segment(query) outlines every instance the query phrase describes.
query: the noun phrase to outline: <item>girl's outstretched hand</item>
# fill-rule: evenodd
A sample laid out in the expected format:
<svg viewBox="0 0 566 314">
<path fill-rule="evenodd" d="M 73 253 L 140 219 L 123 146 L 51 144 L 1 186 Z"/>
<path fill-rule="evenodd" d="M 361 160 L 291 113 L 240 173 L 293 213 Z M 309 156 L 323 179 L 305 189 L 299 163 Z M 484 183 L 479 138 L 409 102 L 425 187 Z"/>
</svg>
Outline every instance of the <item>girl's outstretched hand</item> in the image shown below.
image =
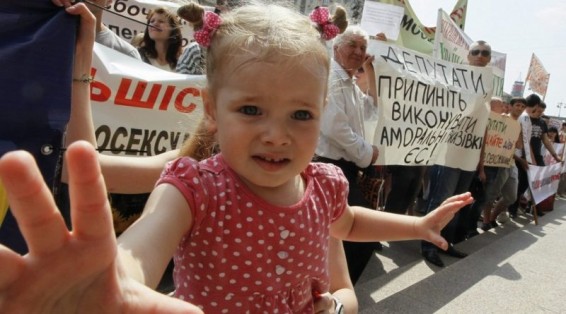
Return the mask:
<svg viewBox="0 0 566 314">
<path fill-rule="evenodd" d="M 109 204 L 96 153 L 91 144 L 84 142 L 76 142 L 69 147 L 66 156 L 69 168 L 72 223 L 72 231 L 68 230 L 32 156 L 28 152 L 19 151 L 7 153 L 0 160 L 0 177 L 7 193 L 11 208 L 29 248 L 29 253 L 23 257 L 0 244 L 0 313 L 203 313 L 200 309 L 188 303 L 161 294 L 131 279 L 127 278 L 119 261 Z"/>
<path fill-rule="evenodd" d="M 424 233 L 421 238 L 432 243 L 438 247 L 445 250 L 449 247 L 447 241 L 440 235 L 440 231 L 447 225 L 459 209 L 473 202 L 473 198 L 469 192 L 453 196 L 447 199 L 437 208 L 422 218 L 417 220 L 415 229 Z"/>
</svg>

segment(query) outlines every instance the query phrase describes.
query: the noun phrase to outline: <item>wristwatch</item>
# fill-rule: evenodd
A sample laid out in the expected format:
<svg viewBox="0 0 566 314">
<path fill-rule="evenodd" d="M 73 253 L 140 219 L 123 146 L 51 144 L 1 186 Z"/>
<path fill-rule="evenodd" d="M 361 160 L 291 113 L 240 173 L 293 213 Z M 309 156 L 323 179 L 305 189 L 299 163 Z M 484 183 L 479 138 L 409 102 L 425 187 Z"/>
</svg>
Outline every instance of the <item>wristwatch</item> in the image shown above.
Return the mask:
<svg viewBox="0 0 566 314">
<path fill-rule="evenodd" d="M 344 306 L 337 297 L 333 296 L 331 297 L 334 299 L 335 305 L 334 313 L 337 314 L 345 314 Z"/>
</svg>

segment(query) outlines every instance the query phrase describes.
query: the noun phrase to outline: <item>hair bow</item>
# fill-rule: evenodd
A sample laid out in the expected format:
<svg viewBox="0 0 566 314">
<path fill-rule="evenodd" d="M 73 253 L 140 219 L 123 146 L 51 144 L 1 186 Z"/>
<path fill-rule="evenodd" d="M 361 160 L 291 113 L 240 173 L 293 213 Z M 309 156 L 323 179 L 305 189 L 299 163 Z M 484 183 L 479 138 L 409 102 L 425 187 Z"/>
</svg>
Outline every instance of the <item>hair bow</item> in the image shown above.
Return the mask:
<svg viewBox="0 0 566 314">
<path fill-rule="evenodd" d="M 208 11 L 204 13 L 203 23 L 203 27 L 199 30 L 194 33 L 194 38 L 197 43 L 204 47 L 208 47 L 215 32 L 221 24 L 222 20 L 219 15 L 213 12 Z"/>
<path fill-rule="evenodd" d="M 324 7 L 316 7 L 309 15 L 311 21 L 319 25 L 321 29 L 321 34 L 323 39 L 328 40 L 332 39 L 337 36 L 340 32 L 339 28 L 330 21 L 330 14 L 328 8 Z"/>
</svg>

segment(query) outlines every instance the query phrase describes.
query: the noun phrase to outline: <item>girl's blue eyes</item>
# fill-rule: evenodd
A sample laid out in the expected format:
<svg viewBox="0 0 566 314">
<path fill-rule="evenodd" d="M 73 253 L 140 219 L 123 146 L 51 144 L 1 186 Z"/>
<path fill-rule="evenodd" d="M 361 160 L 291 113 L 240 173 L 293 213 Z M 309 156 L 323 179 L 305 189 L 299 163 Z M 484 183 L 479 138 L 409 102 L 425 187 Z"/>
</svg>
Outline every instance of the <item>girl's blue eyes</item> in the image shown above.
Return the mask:
<svg viewBox="0 0 566 314">
<path fill-rule="evenodd" d="M 253 116 L 262 114 L 259 108 L 255 106 L 242 106 L 238 111 L 243 114 L 245 115 L 249 115 Z M 297 111 L 296 111 L 292 114 L 292 118 L 298 120 L 309 120 L 313 118 L 312 114 L 308 111 L 304 110 L 299 110 Z"/>
<path fill-rule="evenodd" d="M 311 113 L 307 111 L 303 110 L 298 110 L 300 111 L 296 111 L 293 115 L 293 119 L 294 118 L 298 120 L 309 120 L 313 118 Z"/>
<path fill-rule="evenodd" d="M 239 109 L 239 111 L 242 113 L 246 115 L 256 115 L 260 114 L 260 112 L 258 108 L 254 106 L 244 106 Z"/>
</svg>

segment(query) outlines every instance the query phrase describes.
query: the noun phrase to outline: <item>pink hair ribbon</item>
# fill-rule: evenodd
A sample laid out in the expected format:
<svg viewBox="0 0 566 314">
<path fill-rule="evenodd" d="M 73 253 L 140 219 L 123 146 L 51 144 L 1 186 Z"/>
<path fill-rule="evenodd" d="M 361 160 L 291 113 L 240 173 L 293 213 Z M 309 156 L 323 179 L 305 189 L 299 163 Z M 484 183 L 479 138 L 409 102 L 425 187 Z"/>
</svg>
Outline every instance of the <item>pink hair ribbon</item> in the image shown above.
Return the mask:
<svg viewBox="0 0 566 314">
<path fill-rule="evenodd" d="M 339 28 L 330 21 L 330 14 L 328 8 L 324 7 L 316 7 L 309 15 L 311 21 L 317 24 L 321 27 L 322 33 L 322 38 L 326 40 L 330 40 L 337 36 L 340 32 Z"/>
<path fill-rule="evenodd" d="M 194 34 L 195 41 L 199 44 L 204 47 L 208 47 L 215 32 L 221 24 L 222 20 L 219 15 L 213 12 L 207 11 L 204 15 L 203 21 L 203 25 L 202 29 L 198 30 Z"/>
</svg>

